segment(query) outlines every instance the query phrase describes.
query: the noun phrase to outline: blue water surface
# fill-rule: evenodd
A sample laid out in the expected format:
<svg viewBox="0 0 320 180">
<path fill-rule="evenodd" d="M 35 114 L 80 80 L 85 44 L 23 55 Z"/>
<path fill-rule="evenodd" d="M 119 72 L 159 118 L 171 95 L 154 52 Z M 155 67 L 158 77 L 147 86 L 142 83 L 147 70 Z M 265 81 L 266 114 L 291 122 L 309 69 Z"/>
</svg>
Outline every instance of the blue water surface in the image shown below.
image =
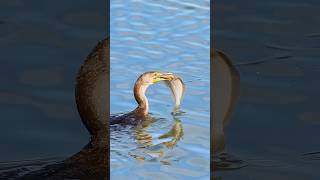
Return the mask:
<svg viewBox="0 0 320 180">
<path fill-rule="evenodd" d="M 147 92 L 150 105 L 150 112 L 156 120 L 143 130 L 153 138 L 153 144 L 161 143 L 157 138 L 162 134 L 168 131 L 177 119 L 181 121 L 184 132 L 184 136 L 173 149 L 163 148 L 164 155 L 160 157 L 147 158 L 143 161 L 135 159 L 132 154 L 144 153 L 149 148 L 138 148 L 138 143 L 132 129 L 128 128 L 116 131 L 111 131 L 111 178 L 118 179 L 144 179 L 209 179 L 210 160 L 210 98 L 209 79 L 210 69 L 209 65 L 210 41 L 210 12 L 209 1 L 162 1 L 114 0 L 111 4 L 110 24 L 111 46 L 111 64 L 110 77 L 111 110 L 112 114 L 132 111 L 136 106 L 133 91 L 134 82 L 141 73 L 148 71 L 172 72 L 180 76 L 186 84 L 186 90 L 181 109 L 184 113 L 174 118 L 171 114 L 174 103 L 171 97 L 169 89 L 163 84 L 152 85 Z"/>
</svg>

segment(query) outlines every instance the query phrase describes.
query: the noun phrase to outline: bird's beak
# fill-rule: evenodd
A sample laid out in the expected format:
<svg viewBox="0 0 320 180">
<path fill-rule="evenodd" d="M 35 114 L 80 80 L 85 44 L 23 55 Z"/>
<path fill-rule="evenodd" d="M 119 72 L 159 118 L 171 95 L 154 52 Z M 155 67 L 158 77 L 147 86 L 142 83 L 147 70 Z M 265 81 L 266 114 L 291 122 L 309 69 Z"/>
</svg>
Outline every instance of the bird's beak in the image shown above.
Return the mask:
<svg viewBox="0 0 320 180">
<path fill-rule="evenodd" d="M 158 75 L 153 79 L 153 83 L 157 83 L 161 81 L 169 81 L 173 80 L 175 76 L 171 73 L 159 73 L 159 75 Z"/>
</svg>

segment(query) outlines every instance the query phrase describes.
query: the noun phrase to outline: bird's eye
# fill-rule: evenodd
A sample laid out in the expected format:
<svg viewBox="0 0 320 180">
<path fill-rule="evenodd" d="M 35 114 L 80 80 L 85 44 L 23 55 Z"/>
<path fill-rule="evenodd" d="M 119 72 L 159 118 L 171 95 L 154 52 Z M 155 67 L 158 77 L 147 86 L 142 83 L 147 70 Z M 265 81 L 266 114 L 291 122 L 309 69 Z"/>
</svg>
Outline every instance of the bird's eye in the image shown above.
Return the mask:
<svg viewBox="0 0 320 180">
<path fill-rule="evenodd" d="M 160 72 L 156 72 L 155 71 L 154 76 L 160 76 L 162 74 Z"/>
</svg>

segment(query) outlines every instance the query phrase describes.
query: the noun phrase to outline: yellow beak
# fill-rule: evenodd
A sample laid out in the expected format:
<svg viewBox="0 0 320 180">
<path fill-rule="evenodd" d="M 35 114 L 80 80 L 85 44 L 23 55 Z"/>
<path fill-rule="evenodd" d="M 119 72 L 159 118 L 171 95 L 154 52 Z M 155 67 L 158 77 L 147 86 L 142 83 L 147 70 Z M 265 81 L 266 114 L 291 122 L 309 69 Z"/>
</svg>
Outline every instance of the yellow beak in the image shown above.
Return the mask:
<svg viewBox="0 0 320 180">
<path fill-rule="evenodd" d="M 167 80 L 169 81 L 173 79 L 174 79 L 174 77 L 172 73 L 160 73 L 155 76 L 157 77 L 154 77 L 152 82 L 155 83 L 157 83 L 161 81 L 167 81 Z"/>
</svg>

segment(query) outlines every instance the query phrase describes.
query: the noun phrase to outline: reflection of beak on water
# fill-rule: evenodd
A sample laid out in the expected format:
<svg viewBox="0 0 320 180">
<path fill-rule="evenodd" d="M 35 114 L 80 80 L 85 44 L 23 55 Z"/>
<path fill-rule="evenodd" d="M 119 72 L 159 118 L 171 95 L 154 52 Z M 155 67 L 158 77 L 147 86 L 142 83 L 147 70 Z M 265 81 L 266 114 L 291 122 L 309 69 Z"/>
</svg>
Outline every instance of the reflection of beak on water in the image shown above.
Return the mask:
<svg viewBox="0 0 320 180">
<path fill-rule="evenodd" d="M 164 164 L 169 165 L 171 161 L 165 160 L 164 156 L 167 149 L 172 149 L 177 143 L 181 138 L 183 135 L 183 131 L 182 122 L 175 116 L 173 116 L 175 121 L 173 125 L 169 131 L 163 134 L 156 139 L 153 139 L 151 135 L 147 133 L 146 129 L 150 126 L 153 121 L 149 121 L 149 124 L 144 124 L 143 128 L 141 126 L 137 128 L 136 133 L 136 139 L 139 144 L 140 147 L 135 152 L 131 152 L 128 154 L 138 160 L 148 160 L 161 159 L 160 162 Z M 160 143 L 154 144 L 153 140 L 154 141 L 160 141 Z"/>
</svg>

